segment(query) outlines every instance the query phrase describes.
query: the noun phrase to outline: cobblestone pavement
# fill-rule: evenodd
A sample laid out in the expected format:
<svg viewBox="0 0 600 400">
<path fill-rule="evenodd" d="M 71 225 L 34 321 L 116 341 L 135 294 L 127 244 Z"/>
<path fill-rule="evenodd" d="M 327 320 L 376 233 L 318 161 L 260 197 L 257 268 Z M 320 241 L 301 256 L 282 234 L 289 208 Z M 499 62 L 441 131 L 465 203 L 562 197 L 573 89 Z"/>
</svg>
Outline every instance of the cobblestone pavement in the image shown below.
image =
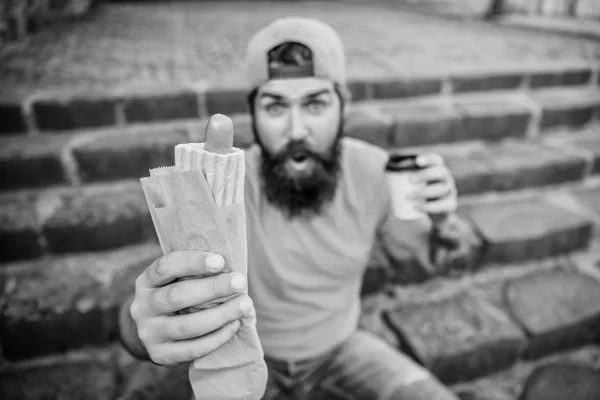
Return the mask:
<svg viewBox="0 0 600 400">
<path fill-rule="evenodd" d="M 49 27 L 31 38 L 28 43 L 6 46 L 0 53 L 0 87 L 9 88 L 20 87 L 41 89 L 61 87 L 103 88 L 132 83 L 152 84 L 197 81 L 207 81 L 218 86 L 242 83 L 245 46 L 250 35 L 269 21 L 285 15 L 299 15 L 319 18 L 333 25 L 340 33 L 347 47 L 350 77 L 363 77 L 459 67 L 491 67 L 507 63 L 533 63 L 578 60 L 600 61 L 600 41 L 533 32 L 525 32 L 475 21 L 454 21 L 397 11 L 384 7 L 340 3 L 308 2 L 271 4 L 267 2 L 183 3 L 137 4 L 102 4 L 91 17 L 83 21 Z"/>
</svg>

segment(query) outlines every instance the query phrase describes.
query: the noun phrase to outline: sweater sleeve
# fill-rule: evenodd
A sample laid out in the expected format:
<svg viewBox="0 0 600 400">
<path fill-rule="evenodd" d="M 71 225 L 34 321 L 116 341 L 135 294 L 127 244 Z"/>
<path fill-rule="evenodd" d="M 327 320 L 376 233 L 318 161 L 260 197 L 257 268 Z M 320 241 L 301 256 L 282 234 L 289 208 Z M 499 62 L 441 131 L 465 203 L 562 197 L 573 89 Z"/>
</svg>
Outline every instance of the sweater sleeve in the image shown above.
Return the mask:
<svg viewBox="0 0 600 400">
<path fill-rule="evenodd" d="M 467 220 L 461 218 L 456 214 L 452 214 L 442 223 L 434 226 L 430 218 L 426 216 L 416 220 L 399 220 L 393 213 L 389 191 L 383 172 L 378 180 L 380 197 L 379 205 L 381 212 L 381 216 L 377 231 L 376 238 L 394 271 L 396 281 L 410 283 L 419 282 L 437 274 L 444 274 L 454 271 L 463 271 L 472 269 L 478 262 L 483 245 L 481 240 L 474 228 Z"/>
</svg>

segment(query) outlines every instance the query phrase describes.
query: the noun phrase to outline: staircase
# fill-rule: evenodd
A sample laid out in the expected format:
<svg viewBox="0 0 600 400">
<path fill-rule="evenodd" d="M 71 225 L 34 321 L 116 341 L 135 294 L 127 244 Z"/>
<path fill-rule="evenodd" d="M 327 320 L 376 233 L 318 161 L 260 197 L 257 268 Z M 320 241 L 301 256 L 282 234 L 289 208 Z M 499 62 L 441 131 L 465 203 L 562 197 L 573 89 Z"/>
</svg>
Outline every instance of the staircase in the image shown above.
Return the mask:
<svg viewBox="0 0 600 400">
<path fill-rule="evenodd" d="M 550 65 L 544 68 L 517 68 L 353 81 L 350 86 L 355 101 L 345 126 L 346 134 L 389 149 L 408 148 L 437 151 L 444 156 L 456 179 L 460 197 L 459 214 L 473 222 L 486 246 L 479 266 L 465 274 L 422 281 L 391 267 L 376 252 L 364 277 L 362 327 L 371 330 L 431 369 L 464 400 L 514 400 L 523 392 L 524 399 L 551 399 L 576 387 L 600 395 L 600 236 L 600 65 Z M 173 164 L 173 145 L 189 141 L 202 141 L 207 118 L 215 112 L 233 116 L 237 147 L 246 148 L 253 141 L 242 89 L 169 88 L 147 91 L 41 94 L 0 104 L 1 127 L 0 148 L 0 263 L 0 387 L 5 399 L 77 398 L 94 399 L 190 399 L 186 366 L 162 367 L 133 360 L 118 345 L 116 316 L 119 305 L 132 290 L 135 277 L 161 252 L 138 179 L 152 167 Z"/>
</svg>

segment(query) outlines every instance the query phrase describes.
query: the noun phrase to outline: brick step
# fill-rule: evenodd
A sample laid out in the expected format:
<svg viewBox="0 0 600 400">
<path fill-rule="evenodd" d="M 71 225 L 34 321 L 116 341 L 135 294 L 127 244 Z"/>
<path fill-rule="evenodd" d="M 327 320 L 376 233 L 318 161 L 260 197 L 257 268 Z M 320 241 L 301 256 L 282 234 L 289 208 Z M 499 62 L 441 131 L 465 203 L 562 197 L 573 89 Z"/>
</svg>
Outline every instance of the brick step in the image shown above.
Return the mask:
<svg viewBox="0 0 600 400">
<path fill-rule="evenodd" d="M 548 136 L 551 132 L 567 132 L 585 129 L 598 133 L 600 116 L 600 92 L 585 88 L 557 88 L 540 90 L 532 94 L 491 92 L 483 95 L 464 94 L 456 97 L 425 98 L 418 100 L 393 100 L 369 101 L 355 104 L 346 120 L 345 131 L 348 136 L 359 138 L 385 148 L 390 148 L 446 144 L 475 140 L 494 141 L 506 138 L 525 139 Z M 0 190 L 6 190 L 64 184 L 73 184 L 129 178 L 140 178 L 149 168 L 173 163 L 173 145 L 189 141 L 203 141 L 206 120 L 186 120 L 177 122 L 164 122 L 147 125 L 139 124 L 131 127 L 74 131 L 68 134 L 10 135 L 0 138 Z M 240 114 L 233 117 L 236 131 L 234 144 L 238 147 L 245 148 L 254 142 L 249 115 Z"/>
<path fill-rule="evenodd" d="M 560 400 L 564 399 L 577 400 L 595 399 L 600 398 L 600 347 L 591 345 L 576 350 L 562 352 L 539 360 L 519 363 L 511 368 L 471 382 L 455 385 L 451 387 L 461 400 L 514 400 L 518 398 L 524 400 Z"/>
<path fill-rule="evenodd" d="M 209 87 L 205 83 L 178 87 L 155 85 L 151 87 L 125 87 L 108 91 L 80 92 L 66 89 L 44 93 L 5 93 L 0 103 L 0 118 L 3 122 L 0 133 L 13 133 L 67 131 L 75 129 L 114 126 L 172 120 L 204 118 L 215 113 L 234 114 L 247 112 L 246 100 L 247 88 L 225 88 Z M 598 87 L 599 66 L 588 63 L 561 64 L 532 67 L 516 67 L 481 70 L 462 70 L 417 75 L 395 76 L 350 80 L 349 87 L 355 101 L 382 99 L 416 98 L 426 96 L 441 96 L 498 90 L 529 91 L 552 87 Z"/>
<path fill-rule="evenodd" d="M 116 348 L 113 346 L 104 348 L 93 348 L 40 358 L 19 363 L 10 363 L 0 364 L 0 392 L 5 400 L 30 399 L 46 399 L 50 398 L 63 399 L 114 400 L 118 393 L 118 376 L 117 371 Z"/>
<path fill-rule="evenodd" d="M 0 235 L 5 243 L 11 243 L 0 250 L 0 262 L 37 257 L 47 253 L 60 253 L 108 249 L 156 238 L 154 230 L 138 177 L 148 175 L 148 166 L 168 165 L 172 163 L 173 147 L 182 136 L 178 130 L 173 141 L 167 136 L 157 137 L 165 146 L 159 151 L 147 154 L 136 154 L 134 149 L 125 148 L 121 151 L 115 151 L 110 140 L 104 142 L 109 148 L 90 150 L 80 165 L 81 176 L 93 176 L 111 180 L 84 182 L 78 185 L 57 185 L 45 188 L 8 191 L 0 194 L 0 218 L 3 222 L 0 228 Z M 461 145 L 449 144 L 432 147 L 421 146 L 413 149 L 417 151 L 432 150 L 443 155 L 456 180 L 459 194 L 463 196 L 485 193 L 491 194 L 579 182 L 583 179 L 594 179 L 600 172 L 600 125 L 594 125 L 582 130 L 567 130 L 532 139 L 509 139 L 493 142 L 465 142 Z M 51 169 L 39 162 L 38 172 L 45 173 Z M 150 148 L 158 149 L 154 143 Z"/>
<path fill-rule="evenodd" d="M 47 256 L 33 261 L 11 263 L 0 268 L 0 286 L 2 302 L 0 306 L 0 333 L 3 356 L 9 360 L 24 359 L 46 354 L 58 353 L 87 345 L 101 345 L 116 341 L 118 336 L 117 315 L 119 306 L 128 295 L 132 293 L 135 279 L 139 273 L 161 254 L 159 244 L 152 242 L 137 245 L 122 247 L 116 250 L 63 256 Z"/>
<path fill-rule="evenodd" d="M 40 257 L 46 254 L 58 254 L 75 252 L 96 251 L 115 248 L 156 238 L 146 201 L 139 181 L 129 180 L 106 184 L 101 184 L 12 193 L 0 197 L 2 222 L 1 235 L 4 245 L 0 253 L 0 261 L 6 261 Z"/>
<path fill-rule="evenodd" d="M 118 306 L 132 289 L 134 280 L 141 270 L 161 253 L 157 242 L 150 242 L 122 247 L 115 250 L 75 254 L 49 255 L 34 260 L 5 263 L 0 266 L 0 286 L 3 290 L 0 320 L 0 336 L 5 357 L 12 360 L 23 359 L 93 344 L 109 343 L 116 338 L 116 313 Z M 594 206 L 599 216 L 600 188 L 566 192 L 563 197 L 571 196 L 572 203 L 564 206 L 540 197 L 507 201 L 497 204 L 490 202 L 481 203 L 486 213 L 494 218 L 481 218 L 476 205 L 471 203 L 464 213 L 473 220 L 486 243 L 479 270 L 483 273 L 494 266 L 527 259 L 541 259 L 583 250 L 588 246 L 593 218 Z M 388 284 L 407 285 L 424 281 L 405 274 L 406 267 L 384 265 L 375 256 L 365 275 L 363 291 L 365 296 L 388 290 Z M 583 203 L 592 210 L 588 212 Z"/>
<path fill-rule="evenodd" d="M 0 370 L 0 387 L 6 400 L 26 399 L 35 400 L 47 398 L 48 393 L 53 393 L 56 398 L 80 398 L 104 400 L 132 400 L 136 399 L 155 400 L 165 399 L 176 400 L 189 400 L 192 395 L 187 373 L 187 366 L 163 367 L 144 362 L 135 361 L 115 346 L 88 349 L 11 365 Z M 600 370 L 600 346 L 586 345 L 574 350 L 564 351 L 536 360 L 521 361 L 507 369 L 473 381 L 452 385 L 451 389 L 463 400 L 515 400 L 523 391 L 528 394 L 527 400 L 562 400 L 566 398 L 577 400 L 590 400 L 598 397 L 598 374 Z"/>
<path fill-rule="evenodd" d="M 103 346 L 89 347 L 15 363 L 7 363 L 0 368 L 0 392 L 5 400 L 29 399 L 34 400 L 48 399 L 50 394 L 56 399 L 131 400 L 158 400 L 162 399 L 185 400 L 192 398 L 192 393 L 188 378 L 187 365 L 183 364 L 174 367 L 158 366 L 153 363 L 136 361 L 117 343 Z"/>
<path fill-rule="evenodd" d="M 467 197 L 459 200 L 458 215 L 472 223 L 483 243 L 483 248 L 477 263 L 482 266 L 510 263 L 554 257 L 587 248 L 594 243 L 594 226 L 600 226 L 600 180 L 586 184 L 547 188 L 543 190 L 520 191 L 501 195 L 493 194 Z M 363 281 L 363 293 L 367 295 L 383 290 L 388 283 L 406 285 L 421 283 L 429 278 L 427 274 L 410 273 L 406 265 L 414 262 L 410 254 L 397 252 L 396 257 L 404 257 L 404 263 L 400 265 L 392 265 L 379 248 L 376 247 Z"/>
<path fill-rule="evenodd" d="M 581 129 L 562 129 L 546 135 L 530 138 L 507 138 L 495 141 L 474 141 L 425 146 L 402 147 L 395 150 L 406 152 L 420 152 L 429 151 L 438 153 L 443 156 L 456 181 L 458 191 L 461 196 L 477 195 L 484 193 L 501 193 L 580 181 L 585 178 L 600 173 L 600 124 L 593 124 Z"/>
<path fill-rule="evenodd" d="M 579 252 L 570 257 L 550 258 L 533 262 L 491 266 L 472 276 L 437 278 L 421 285 L 391 286 L 384 292 L 364 297 L 360 326 L 381 336 L 393 346 L 406 352 L 428 367 L 443 380 L 464 400 L 483 399 L 505 400 L 517 398 L 500 396 L 519 391 L 526 379 L 536 368 L 548 365 L 560 365 L 569 372 L 573 366 L 585 366 L 575 378 L 580 379 L 599 367 L 600 348 L 592 343 L 599 333 L 600 311 L 599 293 L 600 269 L 592 263 L 600 261 L 600 252 L 596 248 L 595 253 Z M 0 364 L 0 386 L 7 399 L 40 399 L 51 392 L 66 398 L 119 399 L 160 399 L 189 400 L 190 392 L 186 365 L 162 367 L 132 359 L 118 344 L 104 344 L 26 360 L 8 361 Z M 400 328 L 392 329 L 385 321 L 401 319 Z M 382 312 L 396 314 L 390 318 L 381 318 Z M 73 334 L 73 330 L 66 330 L 65 335 Z M 30 337 L 26 336 L 21 340 L 29 342 Z M 485 397 L 491 393 L 500 397 Z"/>
<path fill-rule="evenodd" d="M 428 368 L 445 383 L 452 384 L 469 381 L 511 368 L 521 362 L 530 362 L 552 354 L 592 344 L 600 344 L 600 242 L 591 249 L 555 257 L 546 257 L 535 261 L 485 265 L 472 274 L 463 274 L 454 278 L 438 277 L 420 284 L 400 285 L 388 282 L 381 291 L 364 297 L 361 326 L 374 332 L 396 348 L 400 349 Z"/>
<path fill-rule="evenodd" d="M 577 87 L 575 88 L 562 88 L 542 89 L 530 92 L 491 92 L 443 97 L 438 98 L 432 97 L 407 100 L 375 100 L 354 104 L 355 113 L 348 116 L 347 129 L 349 136 L 358 137 L 385 148 L 392 147 L 405 147 L 475 140 L 496 140 L 508 137 L 521 138 L 542 135 L 564 128 L 581 128 L 600 119 L 600 94 L 595 88 Z"/>
</svg>

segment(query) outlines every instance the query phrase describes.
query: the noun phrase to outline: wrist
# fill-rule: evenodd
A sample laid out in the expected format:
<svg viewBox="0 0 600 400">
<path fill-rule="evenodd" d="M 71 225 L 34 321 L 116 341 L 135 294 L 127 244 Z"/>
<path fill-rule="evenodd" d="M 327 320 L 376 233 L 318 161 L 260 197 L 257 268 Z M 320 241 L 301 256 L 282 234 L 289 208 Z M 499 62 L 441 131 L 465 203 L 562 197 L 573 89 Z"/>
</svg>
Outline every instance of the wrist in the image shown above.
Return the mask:
<svg viewBox="0 0 600 400">
<path fill-rule="evenodd" d="M 456 226 L 458 219 L 457 214 L 449 212 L 442 214 L 437 214 L 434 220 L 432 217 L 431 239 L 435 247 L 440 246 L 449 249 L 454 249 L 459 245 L 460 239 L 457 235 Z"/>
<path fill-rule="evenodd" d="M 454 213 L 448 212 L 444 212 L 442 213 L 432 213 L 428 214 L 432 224 L 432 229 L 434 230 L 438 230 L 442 228 L 446 225 L 451 218 L 451 215 Z"/>
</svg>

